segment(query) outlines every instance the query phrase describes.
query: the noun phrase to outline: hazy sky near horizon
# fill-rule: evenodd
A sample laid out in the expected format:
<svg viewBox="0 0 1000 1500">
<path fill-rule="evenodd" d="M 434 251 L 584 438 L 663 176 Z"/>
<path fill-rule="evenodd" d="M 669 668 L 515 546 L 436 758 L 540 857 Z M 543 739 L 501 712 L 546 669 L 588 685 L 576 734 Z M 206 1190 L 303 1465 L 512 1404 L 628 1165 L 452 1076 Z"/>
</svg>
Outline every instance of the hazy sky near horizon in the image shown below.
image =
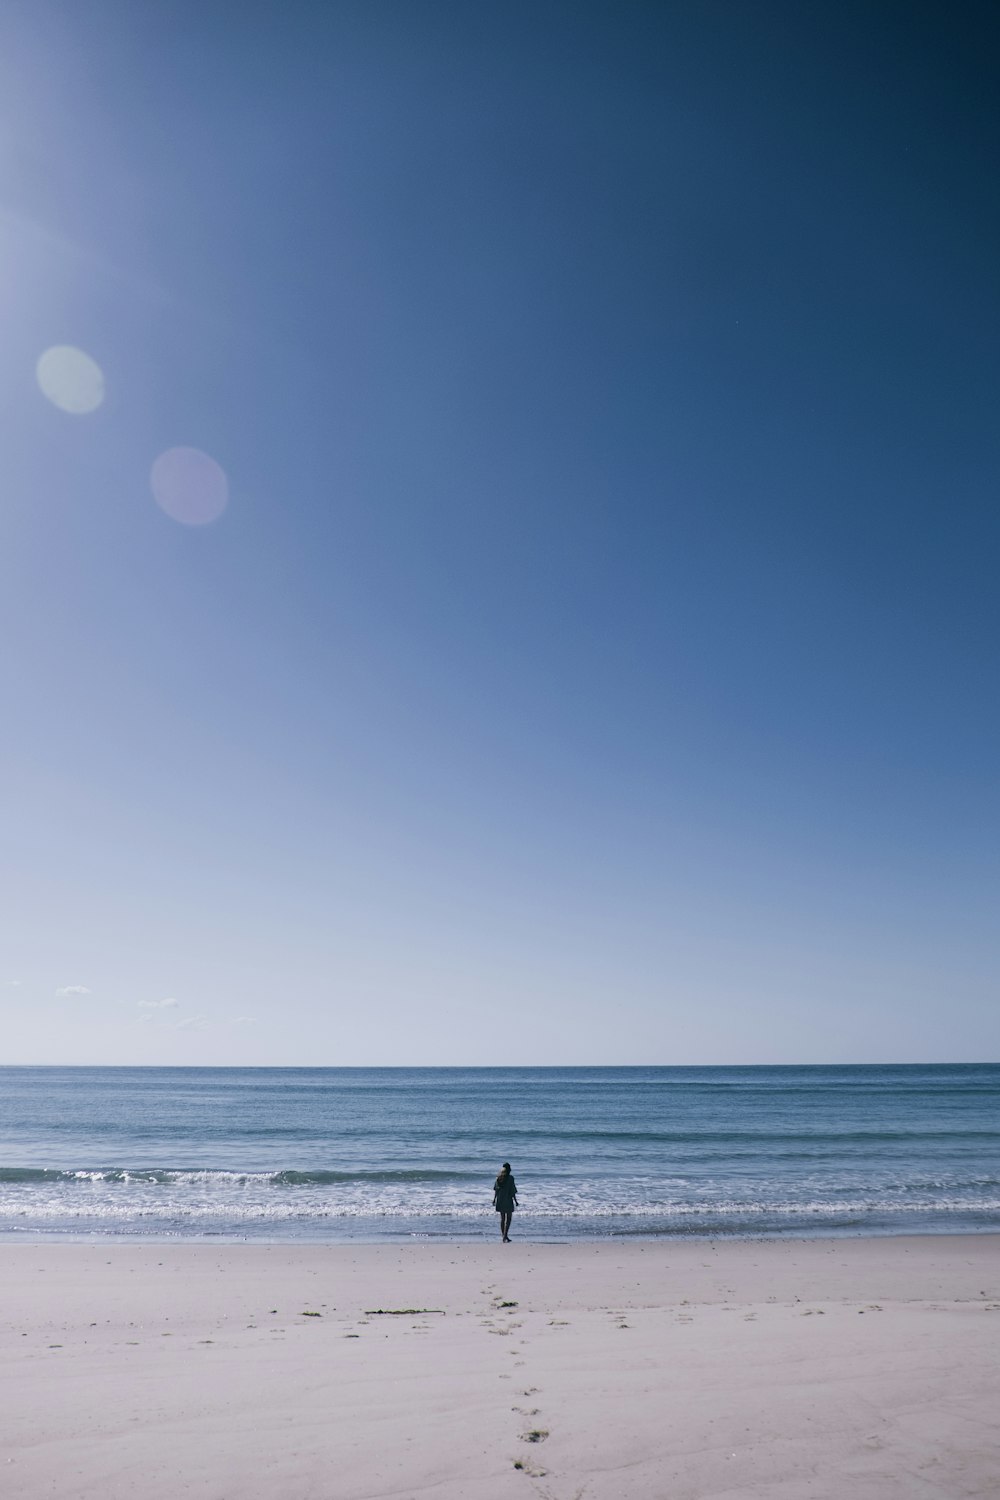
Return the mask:
<svg viewBox="0 0 1000 1500">
<path fill-rule="evenodd" d="M 368 1064 L 993 1060 L 1000 1058 L 998 729 L 1000 390 L 999 13 L 991 3 L 691 4 L 226 3 L 10 0 L 0 15 L 0 397 L 5 417 L 0 500 L 0 1062 Z"/>
</svg>

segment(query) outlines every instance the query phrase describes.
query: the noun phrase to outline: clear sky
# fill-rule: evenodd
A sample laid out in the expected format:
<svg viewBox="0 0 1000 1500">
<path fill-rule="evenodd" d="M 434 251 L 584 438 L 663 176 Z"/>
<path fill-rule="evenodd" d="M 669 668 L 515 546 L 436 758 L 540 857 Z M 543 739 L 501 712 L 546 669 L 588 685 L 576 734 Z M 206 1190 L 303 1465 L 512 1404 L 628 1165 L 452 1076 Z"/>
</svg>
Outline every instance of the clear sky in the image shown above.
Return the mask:
<svg viewBox="0 0 1000 1500">
<path fill-rule="evenodd" d="M 997 1060 L 1000 1056 L 998 689 L 1000 491 L 1000 113 L 995 95 L 1000 16 L 994 3 L 521 3 L 6 0 L 0 19 L 0 609 L 0 1061 L 324 1064 Z"/>
</svg>

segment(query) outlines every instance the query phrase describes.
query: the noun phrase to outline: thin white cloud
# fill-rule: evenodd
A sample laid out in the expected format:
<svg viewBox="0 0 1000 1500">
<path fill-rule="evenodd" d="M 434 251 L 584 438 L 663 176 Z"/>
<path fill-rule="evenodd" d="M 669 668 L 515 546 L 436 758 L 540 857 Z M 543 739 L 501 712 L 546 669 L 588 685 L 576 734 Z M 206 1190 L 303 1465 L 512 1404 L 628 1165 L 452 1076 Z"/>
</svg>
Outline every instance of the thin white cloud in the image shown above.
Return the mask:
<svg viewBox="0 0 1000 1500">
<path fill-rule="evenodd" d="M 92 992 L 89 988 L 83 985 L 70 985 L 57 988 L 55 993 L 56 997 L 62 999 L 85 998 L 90 996 Z"/>
<path fill-rule="evenodd" d="M 175 1024 L 174 1030 L 187 1029 L 202 1030 L 207 1029 L 210 1023 L 204 1016 L 200 1015 L 183 1018 Z"/>
<path fill-rule="evenodd" d="M 150 1011 L 168 1008 L 178 1007 L 179 1003 L 177 999 L 169 997 L 158 1000 L 152 1000 L 146 999 L 138 1001 L 137 1005 L 140 1010 Z"/>
<path fill-rule="evenodd" d="M 4 988 L 18 988 L 22 987 L 22 981 L 18 979 L 9 979 L 4 982 Z"/>
<path fill-rule="evenodd" d="M 256 1018 L 248 1015 L 242 1015 L 234 1018 L 233 1025 L 250 1025 L 256 1023 Z"/>
</svg>

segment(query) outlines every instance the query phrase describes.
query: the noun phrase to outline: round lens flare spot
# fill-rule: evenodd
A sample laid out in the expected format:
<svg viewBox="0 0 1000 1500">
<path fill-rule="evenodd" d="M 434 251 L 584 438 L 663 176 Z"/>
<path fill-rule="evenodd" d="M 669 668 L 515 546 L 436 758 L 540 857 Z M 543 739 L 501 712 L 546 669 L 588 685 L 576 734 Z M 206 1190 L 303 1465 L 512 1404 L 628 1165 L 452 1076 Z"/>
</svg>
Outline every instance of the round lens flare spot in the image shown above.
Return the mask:
<svg viewBox="0 0 1000 1500">
<path fill-rule="evenodd" d="M 198 449 L 190 447 L 174 447 L 160 454 L 153 463 L 150 476 L 151 488 L 157 504 L 174 520 L 184 525 L 195 526 L 205 525 L 217 519 L 223 513 L 228 501 L 228 480 L 222 467 L 210 456 Z"/>
<path fill-rule="evenodd" d="M 70 414 L 82 415 L 95 411 L 103 402 L 105 391 L 104 376 L 98 364 L 80 348 L 65 345 L 48 348 L 37 360 L 36 379 L 43 394 L 59 409 Z"/>
</svg>

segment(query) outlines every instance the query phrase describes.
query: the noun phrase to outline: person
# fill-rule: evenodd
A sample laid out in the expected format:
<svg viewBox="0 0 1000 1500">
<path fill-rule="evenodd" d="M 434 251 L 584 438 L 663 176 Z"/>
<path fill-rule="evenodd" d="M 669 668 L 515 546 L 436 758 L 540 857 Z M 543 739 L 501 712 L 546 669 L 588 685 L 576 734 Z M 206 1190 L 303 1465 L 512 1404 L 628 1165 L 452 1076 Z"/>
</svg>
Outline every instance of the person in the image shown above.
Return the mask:
<svg viewBox="0 0 1000 1500">
<path fill-rule="evenodd" d="M 500 1225 L 502 1242 L 509 1243 L 509 1231 L 513 1212 L 517 1205 L 517 1188 L 509 1162 L 504 1162 L 495 1181 L 493 1200 L 494 1207 L 500 1215 Z"/>
</svg>

